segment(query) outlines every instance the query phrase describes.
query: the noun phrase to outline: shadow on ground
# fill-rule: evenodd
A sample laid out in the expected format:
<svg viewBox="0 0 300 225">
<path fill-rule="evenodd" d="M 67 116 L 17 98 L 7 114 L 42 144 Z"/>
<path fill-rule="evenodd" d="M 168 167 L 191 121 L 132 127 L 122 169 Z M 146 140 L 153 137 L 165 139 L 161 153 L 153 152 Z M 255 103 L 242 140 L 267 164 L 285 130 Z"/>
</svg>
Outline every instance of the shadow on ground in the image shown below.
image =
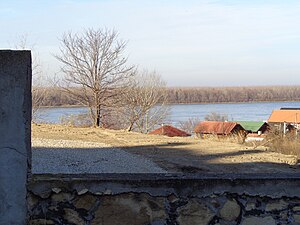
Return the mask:
<svg viewBox="0 0 300 225">
<path fill-rule="evenodd" d="M 130 147 L 126 146 L 117 148 L 113 147 L 93 148 L 43 148 L 42 152 L 40 148 L 33 147 L 33 171 L 34 172 L 37 163 L 41 166 L 48 163 L 59 173 L 154 173 L 159 173 L 163 172 L 176 173 L 208 173 L 212 174 L 233 173 L 300 173 L 298 165 L 290 165 L 280 160 L 280 154 L 278 154 L 278 160 L 272 161 L 263 160 L 269 152 L 262 150 L 256 149 L 229 151 L 218 153 L 209 153 L 185 148 L 190 143 L 179 142 L 175 143 L 137 146 Z M 35 173 L 43 173 L 42 169 L 38 169 Z M 39 156 L 44 159 L 39 161 Z M 49 174 L 49 171 L 44 172 Z"/>
</svg>

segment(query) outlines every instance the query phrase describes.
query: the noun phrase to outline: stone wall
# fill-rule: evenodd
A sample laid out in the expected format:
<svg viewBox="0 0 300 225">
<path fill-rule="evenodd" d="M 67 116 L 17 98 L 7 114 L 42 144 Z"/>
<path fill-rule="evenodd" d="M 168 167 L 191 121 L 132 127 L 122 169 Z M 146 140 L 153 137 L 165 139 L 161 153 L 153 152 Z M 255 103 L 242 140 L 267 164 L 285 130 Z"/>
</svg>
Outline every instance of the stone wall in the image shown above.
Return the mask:
<svg viewBox="0 0 300 225">
<path fill-rule="evenodd" d="M 300 193 L 299 188 L 300 176 L 295 176 L 275 175 L 271 176 L 261 175 L 254 176 L 240 175 L 204 176 L 174 175 L 170 176 L 162 175 L 132 175 L 126 174 L 120 175 L 74 176 L 35 176 L 30 183 L 28 195 L 28 205 L 31 225 L 53 224 L 100 225 L 160 225 L 164 224 L 171 225 L 229 225 L 234 224 L 253 225 L 300 224 Z"/>
</svg>

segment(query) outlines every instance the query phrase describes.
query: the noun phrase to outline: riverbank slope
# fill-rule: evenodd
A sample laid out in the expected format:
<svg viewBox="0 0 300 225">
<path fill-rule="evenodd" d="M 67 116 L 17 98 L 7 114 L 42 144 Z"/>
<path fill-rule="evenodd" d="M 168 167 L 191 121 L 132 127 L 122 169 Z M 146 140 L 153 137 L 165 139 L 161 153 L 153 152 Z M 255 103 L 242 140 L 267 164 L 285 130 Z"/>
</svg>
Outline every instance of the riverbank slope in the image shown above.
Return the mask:
<svg viewBox="0 0 300 225">
<path fill-rule="evenodd" d="M 78 128 L 60 125 L 38 124 L 33 124 L 32 129 L 33 147 L 35 147 L 36 140 L 39 139 L 39 148 L 43 147 L 43 139 L 47 142 L 46 148 L 51 148 L 51 141 L 55 145 L 58 141 L 65 140 L 69 140 L 83 143 L 80 147 L 82 150 L 85 142 L 92 142 L 107 146 L 106 149 L 112 151 L 116 148 L 131 154 L 141 157 L 154 163 L 160 168 L 168 172 L 193 173 L 199 172 L 204 173 L 294 173 L 300 171 L 297 165 L 297 157 L 268 151 L 263 147 L 256 149 L 239 144 L 223 141 L 200 140 L 192 137 L 173 137 L 173 138 L 161 136 L 143 134 L 132 132 L 120 131 L 97 128 Z M 60 149 L 70 149 L 70 146 L 63 145 Z M 82 160 L 89 160 L 84 155 Z M 101 152 L 101 148 L 94 148 Z M 48 157 L 55 157 L 54 153 Z M 71 147 L 76 150 L 76 145 Z M 95 165 L 100 167 L 102 163 Z"/>
</svg>

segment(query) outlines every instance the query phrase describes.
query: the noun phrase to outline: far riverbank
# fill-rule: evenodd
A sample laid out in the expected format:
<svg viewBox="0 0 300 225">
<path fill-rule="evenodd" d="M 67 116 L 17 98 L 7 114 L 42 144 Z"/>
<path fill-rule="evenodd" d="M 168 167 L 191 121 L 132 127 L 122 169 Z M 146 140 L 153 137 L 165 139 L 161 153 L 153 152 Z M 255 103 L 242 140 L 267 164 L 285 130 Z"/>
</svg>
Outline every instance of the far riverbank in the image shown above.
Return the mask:
<svg viewBox="0 0 300 225">
<path fill-rule="evenodd" d="M 168 104 L 213 104 L 211 103 L 220 104 L 240 103 L 275 102 L 285 102 L 300 101 L 300 86 L 246 86 L 242 87 L 166 87 L 166 96 Z M 35 88 L 36 92 L 39 93 L 44 94 L 43 105 L 48 106 L 68 106 L 80 104 L 80 103 L 76 98 L 72 97 L 66 92 L 59 88 L 50 88 Z M 75 87 L 73 91 L 80 95 L 81 89 Z"/>
</svg>

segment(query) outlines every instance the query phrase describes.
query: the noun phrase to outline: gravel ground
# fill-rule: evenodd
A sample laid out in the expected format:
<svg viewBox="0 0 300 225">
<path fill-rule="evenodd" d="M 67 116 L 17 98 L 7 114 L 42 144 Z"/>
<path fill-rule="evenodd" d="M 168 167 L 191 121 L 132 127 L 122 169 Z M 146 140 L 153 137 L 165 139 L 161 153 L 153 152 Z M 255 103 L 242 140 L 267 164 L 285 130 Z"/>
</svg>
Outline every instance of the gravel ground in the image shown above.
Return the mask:
<svg viewBox="0 0 300 225">
<path fill-rule="evenodd" d="M 133 132 L 129 132 L 122 130 L 113 130 L 98 128 L 82 128 L 58 125 L 42 124 L 32 124 L 32 130 L 33 146 L 37 146 L 33 151 L 33 172 L 38 173 L 123 173 L 155 173 L 159 172 L 178 173 L 213 173 L 217 174 L 224 173 L 299 173 L 300 169 L 297 156 L 289 155 L 285 155 L 275 152 L 268 151 L 265 147 L 254 148 L 225 140 L 209 140 L 186 137 L 168 137 L 157 135 L 150 135 Z"/>
<path fill-rule="evenodd" d="M 68 140 L 54 140 L 50 139 L 32 138 L 32 173 L 50 173 L 54 174 L 61 173 L 73 174 L 78 173 L 165 173 L 167 172 L 151 161 L 141 156 L 129 153 L 117 148 L 113 148 L 108 145 L 99 143 L 91 142 Z"/>
</svg>

